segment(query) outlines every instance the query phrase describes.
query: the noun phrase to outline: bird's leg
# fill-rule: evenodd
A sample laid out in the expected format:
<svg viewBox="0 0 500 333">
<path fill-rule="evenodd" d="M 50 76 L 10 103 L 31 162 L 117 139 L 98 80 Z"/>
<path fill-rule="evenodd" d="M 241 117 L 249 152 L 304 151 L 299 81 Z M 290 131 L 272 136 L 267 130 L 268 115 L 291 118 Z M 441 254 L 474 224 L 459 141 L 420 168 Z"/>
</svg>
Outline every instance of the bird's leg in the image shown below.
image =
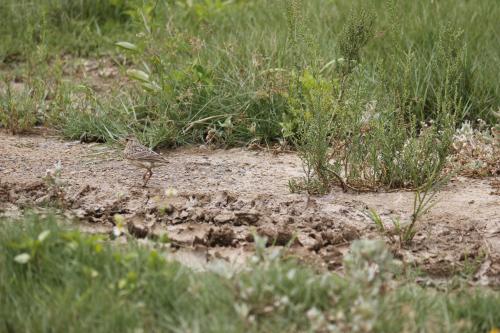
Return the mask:
<svg viewBox="0 0 500 333">
<path fill-rule="evenodd" d="M 143 179 L 143 183 L 142 187 L 146 187 L 148 180 L 148 178 L 149 170 L 147 169 L 142 178 Z"/>
<path fill-rule="evenodd" d="M 144 181 L 143 187 L 146 187 L 147 184 L 152 175 L 153 174 L 151 169 L 147 169 L 147 170 L 143 177 Z"/>
</svg>

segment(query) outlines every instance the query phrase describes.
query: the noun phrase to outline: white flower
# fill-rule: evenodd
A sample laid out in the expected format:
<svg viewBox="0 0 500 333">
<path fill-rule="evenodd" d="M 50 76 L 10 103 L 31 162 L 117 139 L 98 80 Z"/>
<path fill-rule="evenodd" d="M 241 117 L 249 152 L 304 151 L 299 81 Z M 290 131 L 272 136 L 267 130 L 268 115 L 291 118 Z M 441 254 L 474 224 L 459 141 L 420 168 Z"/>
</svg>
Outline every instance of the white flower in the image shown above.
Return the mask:
<svg viewBox="0 0 500 333">
<path fill-rule="evenodd" d="M 115 223 L 115 225 L 113 228 L 112 232 L 115 237 L 119 237 L 120 235 L 124 234 L 126 230 L 125 227 L 125 221 L 124 217 L 119 214 L 115 214 L 113 218 Z"/>
<path fill-rule="evenodd" d="M 295 269 L 291 269 L 287 274 L 288 275 L 286 275 L 289 280 L 293 280 L 294 279 L 296 275 L 296 271 Z"/>
<path fill-rule="evenodd" d="M 306 315 L 310 321 L 314 320 L 320 317 L 321 316 L 321 312 L 315 307 L 311 307 L 306 313 Z"/>
<path fill-rule="evenodd" d="M 121 235 L 125 233 L 125 228 L 122 226 L 116 225 L 115 227 L 114 225 L 112 232 L 115 237 L 119 237 Z"/>
</svg>

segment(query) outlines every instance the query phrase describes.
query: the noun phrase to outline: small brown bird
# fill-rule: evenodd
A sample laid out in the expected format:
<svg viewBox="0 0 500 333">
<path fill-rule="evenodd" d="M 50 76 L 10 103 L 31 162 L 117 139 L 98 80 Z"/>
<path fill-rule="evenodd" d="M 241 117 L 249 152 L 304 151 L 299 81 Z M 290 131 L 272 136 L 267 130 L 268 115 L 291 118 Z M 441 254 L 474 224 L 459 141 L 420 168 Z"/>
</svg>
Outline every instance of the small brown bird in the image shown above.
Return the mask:
<svg viewBox="0 0 500 333">
<path fill-rule="evenodd" d="M 167 159 L 163 156 L 155 152 L 149 148 L 143 145 L 134 137 L 134 136 L 130 135 L 125 138 L 126 145 L 124 151 L 124 157 L 132 164 L 140 168 L 146 169 L 146 172 L 143 177 L 143 186 L 144 188 L 147 184 L 153 173 L 152 169 L 160 165 L 169 163 Z"/>
</svg>

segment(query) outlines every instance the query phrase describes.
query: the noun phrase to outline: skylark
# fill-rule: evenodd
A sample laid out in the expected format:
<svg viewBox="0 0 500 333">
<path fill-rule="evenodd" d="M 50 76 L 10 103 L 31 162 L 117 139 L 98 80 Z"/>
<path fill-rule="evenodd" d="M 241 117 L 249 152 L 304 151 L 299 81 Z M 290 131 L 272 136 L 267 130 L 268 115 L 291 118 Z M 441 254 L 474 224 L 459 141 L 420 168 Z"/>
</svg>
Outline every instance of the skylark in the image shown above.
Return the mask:
<svg viewBox="0 0 500 333">
<path fill-rule="evenodd" d="M 147 184 L 153 173 L 152 169 L 160 165 L 164 164 L 169 163 L 165 157 L 155 152 L 147 147 L 143 145 L 133 136 L 130 135 L 125 138 L 126 145 L 124 151 L 124 157 L 132 164 L 140 168 L 146 169 L 146 172 L 143 177 L 143 186 L 144 188 Z"/>
</svg>

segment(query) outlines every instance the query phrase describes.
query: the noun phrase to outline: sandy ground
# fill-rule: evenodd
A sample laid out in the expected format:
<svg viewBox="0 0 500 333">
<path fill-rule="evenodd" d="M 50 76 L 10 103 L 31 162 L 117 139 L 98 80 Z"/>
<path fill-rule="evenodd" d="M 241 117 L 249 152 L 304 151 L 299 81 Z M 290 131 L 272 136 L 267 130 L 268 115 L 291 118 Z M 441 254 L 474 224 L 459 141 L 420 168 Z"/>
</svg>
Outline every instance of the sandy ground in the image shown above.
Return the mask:
<svg viewBox="0 0 500 333">
<path fill-rule="evenodd" d="M 157 168 L 147 188 L 141 188 L 142 172 L 123 160 L 120 151 L 104 145 L 69 142 L 50 136 L 13 136 L 0 132 L 0 215 L 16 216 L 26 207 L 42 208 L 58 203 L 67 215 L 78 217 L 78 226 L 88 232 L 111 232 L 114 214 L 121 214 L 128 223 L 129 232 L 137 237 L 153 238 L 166 233 L 171 241 L 168 254 L 201 270 L 208 263 L 218 262 L 240 264 L 252 253 L 254 233 L 266 236 L 270 246 L 290 245 L 289 253 L 316 265 L 321 269 L 341 270 L 342 258 L 352 241 L 359 238 L 384 238 L 397 256 L 407 265 L 417 265 L 422 270 L 437 278 L 459 273 L 468 274 L 479 283 L 500 284 L 500 199 L 498 195 L 499 177 L 478 179 L 462 178 L 453 179 L 437 196 L 437 202 L 433 209 L 420 220 L 418 232 L 412 245 L 401 248 L 398 243 L 379 233 L 367 215 L 368 208 L 375 208 L 389 228 L 391 218 L 408 219 L 412 213 L 413 193 L 405 191 L 386 193 L 347 193 L 337 190 L 326 196 L 309 198 L 305 195 L 290 193 L 287 184 L 289 179 L 303 175 L 300 162 L 295 154 L 274 154 L 264 151 L 251 151 L 243 149 L 211 150 L 201 147 L 162 152 L 170 159 L 170 164 Z M 57 160 L 62 163 L 61 191 L 57 192 L 43 179 L 47 169 L 53 169 Z M 177 191 L 176 197 L 168 197 L 164 191 L 174 187 Z"/>
</svg>

